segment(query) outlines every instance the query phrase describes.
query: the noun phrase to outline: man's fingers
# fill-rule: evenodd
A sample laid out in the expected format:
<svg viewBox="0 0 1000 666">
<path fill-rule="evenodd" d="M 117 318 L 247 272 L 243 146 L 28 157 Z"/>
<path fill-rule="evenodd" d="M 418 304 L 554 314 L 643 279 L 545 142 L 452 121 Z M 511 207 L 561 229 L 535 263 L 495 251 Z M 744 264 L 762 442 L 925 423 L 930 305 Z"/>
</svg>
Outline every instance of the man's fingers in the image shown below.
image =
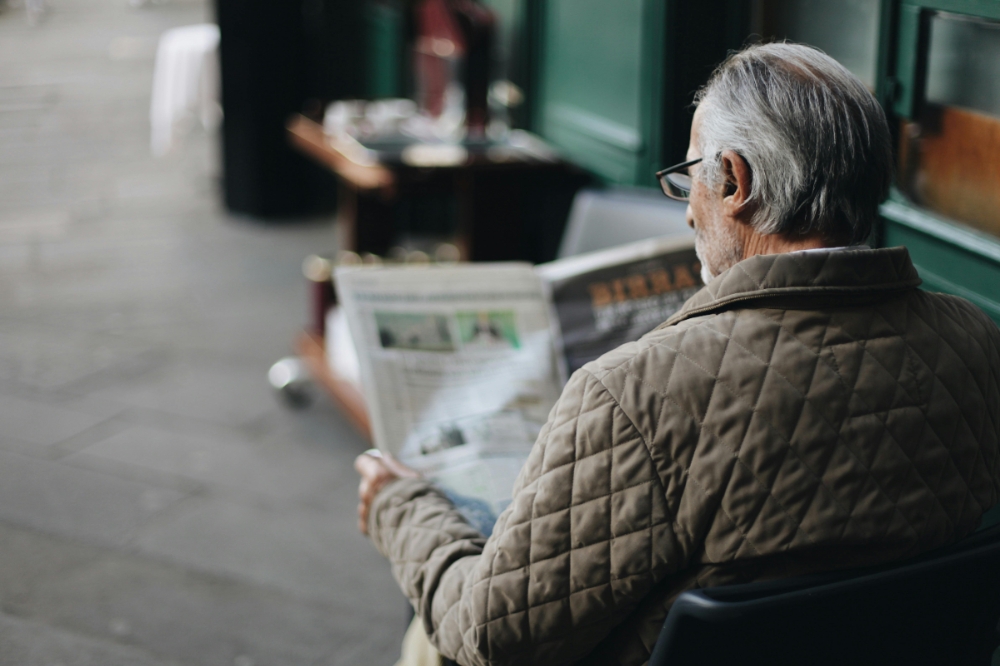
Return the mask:
<svg viewBox="0 0 1000 666">
<path fill-rule="evenodd" d="M 367 525 L 367 519 L 371 504 L 377 492 L 377 482 L 369 475 L 363 474 L 358 489 L 358 495 L 359 499 L 358 508 L 358 526 L 362 534 L 368 534 Z"/>
<path fill-rule="evenodd" d="M 358 521 L 359 531 L 363 534 L 367 535 L 368 533 L 367 525 L 368 509 L 368 505 L 362 502 L 358 506 Z"/>
<path fill-rule="evenodd" d="M 356 457 L 354 465 L 357 472 L 363 476 L 370 476 L 377 472 L 382 466 L 382 460 L 374 457 L 367 453 L 364 453 Z"/>
<path fill-rule="evenodd" d="M 354 466 L 361 477 L 358 489 L 359 502 L 358 509 L 359 529 L 364 534 L 368 534 L 367 521 L 371 504 L 378 493 L 385 484 L 396 478 L 417 476 L 417 473 L 390 457 L 377 452 L 367 452 L 360 455 L 355 459 Z"/>
<path fill-rule="evenodd" d="M 381 485 L 365 478 L 359 486 L 359 500 L 367 505 L 373 501 Z"/>
</svg>

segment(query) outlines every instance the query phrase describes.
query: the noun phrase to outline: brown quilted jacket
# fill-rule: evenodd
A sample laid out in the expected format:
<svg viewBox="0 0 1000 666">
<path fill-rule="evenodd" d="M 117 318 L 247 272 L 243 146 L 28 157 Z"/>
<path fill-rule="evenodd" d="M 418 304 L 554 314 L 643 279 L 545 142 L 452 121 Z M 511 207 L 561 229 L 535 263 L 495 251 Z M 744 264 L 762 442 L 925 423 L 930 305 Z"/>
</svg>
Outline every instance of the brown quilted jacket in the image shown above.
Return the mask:
<svg viewBox="0 0 1000 666">
<path fill-rule="evenodd" d="M 370 519 L 370 532 L 441 653 L 463 664 L 642 664 L 647 660 L 671 601 L 685 589 L 905 558 L 954 541 L 976 528 L 984 511 L 998 501 L 998 436 L 1000 332 L 981 311 L 960 298 L 924 292 L 905 248 L 801 252 L 748 258 L 714 280 L 659 329 L 587 365 L 571 377 L 516 483 L 512 505 L 501 515 L 489 540 L 472 530 L 443 496 L 422 480 L 396 481 L 377 496 Z"/>
</svg>

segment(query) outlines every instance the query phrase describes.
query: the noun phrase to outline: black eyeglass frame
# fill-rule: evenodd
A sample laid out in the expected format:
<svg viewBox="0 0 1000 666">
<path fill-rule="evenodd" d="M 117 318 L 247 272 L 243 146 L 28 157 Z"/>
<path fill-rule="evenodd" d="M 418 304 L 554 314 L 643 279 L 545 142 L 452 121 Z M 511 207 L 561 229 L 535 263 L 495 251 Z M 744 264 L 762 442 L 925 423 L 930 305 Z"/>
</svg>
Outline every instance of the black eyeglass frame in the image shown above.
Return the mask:
<svg viewBox="0 0 1000 666">
<path fill-rule="evenodd" d="M 691 186 L 691 176 L 686 173 L 681 174 L 680 171 L 703 161 L 704 158 L 700 157 L 693 160 L 686 161 L 656 172 L 655 176 L 661 187 L 661 189 L 666 196 L 677 201 L 688 202 Z M 671 188 L 688 193 L 684 195 L 672 193 Z"/>
</svg>

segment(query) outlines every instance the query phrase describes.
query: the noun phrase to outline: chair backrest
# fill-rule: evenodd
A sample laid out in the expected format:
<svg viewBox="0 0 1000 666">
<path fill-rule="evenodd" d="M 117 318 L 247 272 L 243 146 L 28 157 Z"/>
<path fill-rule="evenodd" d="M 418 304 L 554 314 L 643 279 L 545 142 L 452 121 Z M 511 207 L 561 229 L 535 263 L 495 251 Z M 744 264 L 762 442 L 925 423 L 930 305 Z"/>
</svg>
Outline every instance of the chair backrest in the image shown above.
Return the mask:
<svg viewBox="0 0 1000 666">
<path fill-rule="evenodd" d="M 694 235 L 685 220 L 686 204 L 668 199 L 658 191 L 633 188 L 612 188 L 603 190 L 585 189 L 578 192 L 573 202 L 558 254 L 561 258 L 620 245 L 649 238 Z"/>
<path fill-rule="evenodd" d="M 650 666 L 684 666 L 692 664 L 749 665 L 826 665 L 987 666 L 1000 639 L 996 631 L 1000 612 L 1000 527 L 974 534 L 957 545 L 907 563 L 889 568 L 829 574 L 684 592 L 672 606 L 650 660 Z"/>
</svg>

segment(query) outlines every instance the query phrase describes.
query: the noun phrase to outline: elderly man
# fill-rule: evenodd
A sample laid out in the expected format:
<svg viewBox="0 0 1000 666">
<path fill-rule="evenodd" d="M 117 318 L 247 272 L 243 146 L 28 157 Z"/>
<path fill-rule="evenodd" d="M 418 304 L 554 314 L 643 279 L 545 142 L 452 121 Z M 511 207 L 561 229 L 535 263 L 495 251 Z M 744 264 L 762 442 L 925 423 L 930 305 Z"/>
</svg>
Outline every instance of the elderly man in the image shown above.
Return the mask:
<svg viewBox="0 0 1000 666">
<path fill-rule="evenodd" d="M 462 664 L 641 664 L 647 661 L 669 606 L 686 589 L 892 561 L 954 542 L 976 529 L 984 512 L 999 500 L 1000 333 L 984 314 L 961 298 L 924 292 L 905 248 L 850 247 L 868 238 L 891 177 L 890 135 L 882 110 L 865 87 L 836 61 L 805 45 L 772 44 L 748 48 L 725 61 L 699 95 L 687 162 L 659 174 L 667 194 L 689 199 L 688 220 L 694 229 L 707 286 L 661 327 L 585 366 L 571 377 L 516 483 L 512 502 L 488 539 L 474 531 L 434 487 L 372 457 L 360 459 L 363 525 L 386 558 L 438 651 Z"/>
</svg>

